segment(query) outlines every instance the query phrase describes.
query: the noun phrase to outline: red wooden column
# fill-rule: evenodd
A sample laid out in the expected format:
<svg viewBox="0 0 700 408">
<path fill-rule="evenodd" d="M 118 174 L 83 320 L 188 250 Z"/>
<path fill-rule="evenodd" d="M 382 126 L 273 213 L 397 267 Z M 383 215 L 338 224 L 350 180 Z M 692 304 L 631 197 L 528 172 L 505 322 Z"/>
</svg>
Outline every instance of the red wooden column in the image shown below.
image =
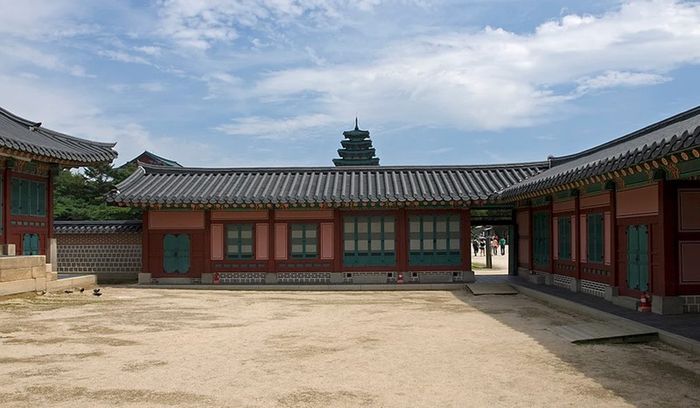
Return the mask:
<svg viewBox="0 0 700 408">
<path fill-rule="evenodd" d="M 212 264 L 211 255 L 211 211 L 205 208 L 204 213 L 204 235 L 203 239 L 204 243 L 204 265 L 202 273 L 211 273 L 211 262 Z"/>
<path fill-rule="evenodd" d="M 534 252 L 533 254 L 534 248 L 534 238 L 533 233 L 534 229 L 533 225 L 534 219 L 534 211 L 531 202 L 528 206 L 528 215 L 529 219 L 528 228 L 528 238 L 529 236 L 528 243 L 528 264 L 531 274 L 534 270 Z"/>
<path fill-rule="evenodd" d="M 150 273 L 149 262 L 150 241 L 149 237 L 148 210 L 147 208 L 143 210 L 142 223 L 142 273 Z"/>
<path fill-rule="evenodd" d="M 343 256 L 344 252 L 343 233 L 343 221 L 341 213 L 339 209 L 335 208 L 333 212 L 334 234 L 333 232 L 334 240 L 334 249 L 333 272 L 340 272 L 342 269 Z"/>
<path fill-rule="evenodd" d="M 575 256 L 576 260 L 575 265 L 575 276 L 577 280 L 581 280 L 581 255 L 581 243 L 582 237 L 581 233 L 582 229 L 587 227 L 581 223 L 580 210 L 580 193 L 575 196 L 575 212 L 574 217 L 576 225 L 575 231 L 572 231 L 572 236 L 575 232 L 576 236 L 576 244 L 574 249 L 575 251 Z"/>
<path fill-rule="evenodd" d="M 398 213 L 396 224 L 396 254 L 397 268 L 398 272 L 405 273 L 408 271 L 408 218 L 406 208 L 401 208 Z"/>
<path fill-rule="evenodd" d="M 11 173 L 6 160 L 5 163 L 6 167 L 3 169 L 2 192 L 3 205 L 2 214 L 3 221 L 2 240 L 2 244 L 9 244 L 10 221 L 11 201 L 11 190 L 11 186 L 10 181 Z"/>
<path fill-rule="evenodd" d="M 620 283 L 618 273 L 619 265 L 617 264 L 618 250 L 617 251 L 618 243 L 618 232 L 616 210 L 616 188 L 609 189 L 610 197 L 611 228 L 611 261 L 611 270 L 612 278 L 609 283 L 613 286 L 619 286 Z"/>
<path fill-rule="evenodd" d="M 461 267 L 462 271 L 471 271 L 471 229 L 470 208 L 460 210 L 460 220 L 461 224 L 460 226 L 462 238 L 468 235 L 469 239 L 461 239 L 461 247 L 460 249 L 462 254 L 461 261 Z"/>
<path fill-rule="evenodd" d="M 275 215 L 275 209 L 269 209 L 267 217 L 268 219 L 268 251 L 267 272 L 272 273 L 276 272 L 275 251 L 276 253 L 275 244 L 275 227 L 274 223 Z"/>
</svg>

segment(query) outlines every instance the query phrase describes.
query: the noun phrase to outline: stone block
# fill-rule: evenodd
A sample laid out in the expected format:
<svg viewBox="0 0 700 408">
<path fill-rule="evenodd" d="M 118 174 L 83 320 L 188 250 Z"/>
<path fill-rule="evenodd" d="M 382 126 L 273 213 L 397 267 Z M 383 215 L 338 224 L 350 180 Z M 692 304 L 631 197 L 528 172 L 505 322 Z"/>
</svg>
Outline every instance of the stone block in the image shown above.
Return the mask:
<svg viewBox="0 0 700 408">
<path fill-rule="evenodd" d="M 139 273 L 138 276 L 138 283 L 141 284 L 151 284 L 151 274 L 149 273 Z"/>
<path fill-rule="evenodd" d="M 332 272 L 330 275 L 330 283 L 333 284 L 340 284 L 344 283 L 344 273 L 340 272 Z"/>
<path fill-rule="evenodd" d="M 47 281 L 45 277 L 38 277 L 34 279 L 35 283 L 35 291 L 39 292 L 40 291 L 45 291 L 47 288 Z"/>
<path fill-rule="evenodd" d="M 157 283 L 162 284 L 171 285 L 190 284 L 194 283 L 192 278 L 157 278 Z"/>
<path fill-rule="evenodd" d="M 23 268 L 27 267 L 40 266 L 46 264 L 45 260 L 45 256 L 41 255 L 35 255 L 33 256 L 24 256 L 4 257 L 0 257 L 0 270 L 7 269 Z"/>
<path fill-rule="evenodd" d="M 37 278 L 40 277 L 45 278 L 47 271 L 46 263 L 45 265 L 35 266 L 31 267 L 31 271 L 32 275 L 33 278 Z"/>
<path fill-rule="evenodd" d="M 604 299 L 608 301 L 612 301 L 612 298 L 615 297 L 619 296 L 619 287 L 608 286 L 605 288 Z"/>
<path fill-rule="evenodd" d="M 8 282 L 21 280 L 30 279 L 34 278 L 31 267 L 18 267 L 16 268 L 4 268 L 0 269 L 0 282 Z"/>
<path fill-rule="evenodd" d="M 277 284 L 278 282 L 278 277 L 277 273 L 266 273 L 265 276 L 265 284 Z"/>
<path fill-rule="evenodd" d="M 660 296 L 652 295 L 652 312 L 657 314 L 666 315 L 683 314 L 683 300 L 681 297 L 673 296 Z"/>
<path fill-rule="evenodd" d="M 49 272 L 51 273 L 47 273 L 46 276 L 47 281 L 53 281 L 58 279 L 58 273 L 56 272 Z"/>
<path fill-rule="evenodd" d="M 613 304 L 629 309 L 633 310 L 637 310 L 640 301 L 636 298 L 627 296 L 616 296 L 611 299 Z"/>
<path fill-rule="evenodd" d="M 202 273 L 201 280 L 201 284 L 204 284 L 209 285 L 213 284 L 213 278 L 214 274 L 212 273 Z M 149 279 L 150 281 L 150 277 L 149 275 Z"/>
<path fill-rule="evenodd" d="M 386 272 L 378 272 L 374 273 L 370 272 L 354 272 L 353 275 L 353 283 L 358 284 L 386 284 L 387 278 Z"/>
<path fill-rule="evenodd" d="M 464 271 L 463 274 L 463 280 L 465 283 L 469 283 L 477 281 L 476 280 L 474 271 Z"/>
<path fill-rule="evenodd" d="M 96 285 L 96 275 L 84 275 L 80 276 L 60 279 L 51 281 L 47 281 L 46 285 L 47 287 L 47 291 L 53 292 L 60 291 L 67 289 L 83 287 L 90 287 Z"/>
<path fill-rule="evenodd" d="M 552 274 L 548 273 L 543 273 L 544 279 L 544 284 L 550 286 L 552 286 L 554 283 L 554 277 Z"/>
<path fill-rule="evenodd" d="M 8 282 L 0 282 L 0 296 L 11 295 L 21 293 L 31 292 L 35 291 L 36 283 L 34 279 L 26 279 L 24 280 L 19 280 Z"/>
<path fill-rule="evenodd" d="M 581 287 L 580 286 L 581 284 L 579 280 L 577 279 L 573 279 L 570 284 L 569 290 L 576 293 L 579 292 L 580 292 Z"/>
<path fill-rule="evenodd" d="M 5 245 L 0 245 L 0 256 L 16 256 L 16 245 L 14 244 L 3 244 Z"/>
<path fill-rule="evenodd" d="M 537 274 L 533 274 L 528 276 L 528 278 L 531 283 L 538 284 L 545 284 L 545 278 L 543 275 Z"/>
</svg>

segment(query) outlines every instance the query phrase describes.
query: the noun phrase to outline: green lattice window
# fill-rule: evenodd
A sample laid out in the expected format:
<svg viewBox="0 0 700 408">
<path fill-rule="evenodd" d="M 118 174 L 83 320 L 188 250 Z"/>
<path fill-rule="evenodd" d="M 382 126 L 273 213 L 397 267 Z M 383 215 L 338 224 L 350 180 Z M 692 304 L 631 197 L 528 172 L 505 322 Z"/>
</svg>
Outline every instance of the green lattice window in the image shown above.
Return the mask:
<svg viewBox="0 0 700 408">
<path fill-rule="evenodd" d="M 253 258 L 253 224 L 228 224 L 226 227 L 226 258 L 232 260 L 244 260 Z"/>
<path fill-rule="evenodd" d="M 588 262 L 593 263 L 602 263 L 604 259 L 604 217 L 602 213 L 596 213 L 587 215 L 587 223 L 588 227 L 587 240 L 588 238 L 587 246 L 588 250 L 587 257 Z"/>
<path fill-rule="evenodd" d="M 395 242 L 395 218 L 391 216 L 346 216 L 344 220 L 343 230 L 344 264 L 350 266 L 394 265 L 396 261 Z"/>
<path fill-rule="evenodd" d="M 571 260 L 572 256 L 571 252 L 572 248 L 572 228 L 571 217 L 567 216 L 565 217 L 560 217 L 558 220 L 558 255 L 560 260 Z"/>
<path fill-rule="evenodd" d="M 290 253 L 292 258 L 298 259 L 311 258 L 318 258 L 318 224 L 291 224 L 291 249 Z"/>
<path fill-rule="evenodd" d="M 413 265 L 457 265 L 461 262 L 460 239 L 460 217 L 456 215 L 427 215 L 423 216 L 413 216 L 409 218 L 409 263 Z"/>
<path fill-rule="evenodd" d="M 550 234 L 551 236 L 550 216 L 548 212 L 535 212 L 533 215 L 533 260 L 535 265 L 545 266 L 548 265 L 550 258 Z"/>
<path fill-rule="evenodd" d="M 11 178 L 11 211 L 12 215 L 36 216 L 46 216 L 46 183 L 20 178 Z"/>
</svg>

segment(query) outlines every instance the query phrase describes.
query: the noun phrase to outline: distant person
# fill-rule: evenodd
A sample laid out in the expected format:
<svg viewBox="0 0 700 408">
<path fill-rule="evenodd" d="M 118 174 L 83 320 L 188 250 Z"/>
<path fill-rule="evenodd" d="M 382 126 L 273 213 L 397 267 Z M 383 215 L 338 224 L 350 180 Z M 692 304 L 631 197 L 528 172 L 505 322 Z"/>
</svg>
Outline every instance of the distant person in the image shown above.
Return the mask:
<svg viewBox="0 0 700 408">
<path fill-rule="evenodd" d="M 486 238 L 482 237 L 480 240 L 479 244 L 480 254 L 481 256 L 485 256 L 487 254 L 485 253 L 486 247 Z"/>
<path fill-rule="evenodd" d="M 474 239 L 472 242 L 474 256 L 478 256 L 479 254 L 479 243 L 478 239 Z"/>
<path fill-rule="evenodd" d="M 501 251 L 501 255 L 505 255 L 506 238 L 502 237 L 499 242 Z"/>
<path fill-rule="evenodd" d="M 492 251 L 492 255 L 497 255 L 498 253 L 498 246 L 499 246 L 497 237 L 495 236 L 494 236 L 491 242 Z"/>
</svg>

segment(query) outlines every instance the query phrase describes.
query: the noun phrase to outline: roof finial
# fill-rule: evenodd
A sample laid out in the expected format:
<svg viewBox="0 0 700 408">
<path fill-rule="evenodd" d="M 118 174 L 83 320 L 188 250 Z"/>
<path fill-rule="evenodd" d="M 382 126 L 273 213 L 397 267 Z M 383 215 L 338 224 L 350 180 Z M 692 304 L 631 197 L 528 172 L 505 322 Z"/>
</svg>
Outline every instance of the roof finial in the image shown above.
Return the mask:
<svg viewBox="0 0 700 408">
<path fill-rule="evenodd" d="M 358 119 L 356 115 L 355 122 L 355 129 L 353 130 L 359 130 L 358 123 Z"/>
</svg>

